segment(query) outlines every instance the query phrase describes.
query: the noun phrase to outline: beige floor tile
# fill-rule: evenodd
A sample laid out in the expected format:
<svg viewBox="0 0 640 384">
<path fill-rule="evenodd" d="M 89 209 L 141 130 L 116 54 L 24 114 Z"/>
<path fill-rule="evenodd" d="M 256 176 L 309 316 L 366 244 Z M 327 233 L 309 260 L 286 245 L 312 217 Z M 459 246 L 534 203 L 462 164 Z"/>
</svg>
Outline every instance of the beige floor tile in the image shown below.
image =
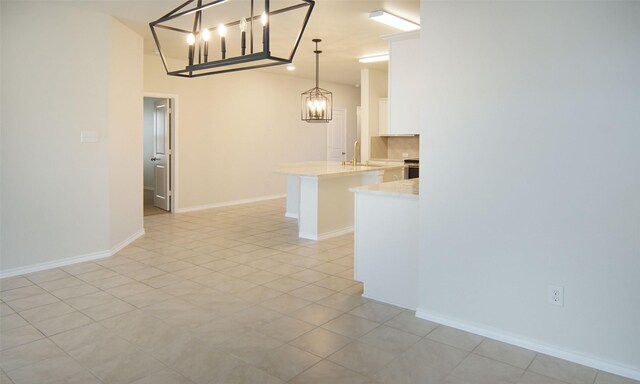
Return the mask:
<svg viewBox="0 0 640 384">
<path fill-rule="evenodd" d="M 287 314 L 311 304 L 311 302 L 288 294 L 283 294 L 279 296 L 261 303 L 259 304 L 266 308 L 274 310 L 282 313 Z"/>
<path fill-rule="evenodd" d="M 387 321 L 401 313 L 404 309 L 390 305 L 382 303 L 372 301 L 366 303 L 351 310 L 349 313 L 353 315 L 365 318 L 369 320 L 378 322 L 379 323 L 383 323 Z"/>
<path fill-rule="evenodd" d="M 12 329 L 28 325 L 28 322 L 19 315 L 14 313 L 4 316 L 0 320 L 0 333 Z"/>
<path fill-rule="evenodd" d="M 427 338 L 436 341 L 456 347 L 467 351 L 471 351 L 477 347 L 482 342 L 484 338 L 480 336 L 446 326 L 441 325 L 428 334 Z"/>
<path fill-rule="evenodd" d="M 121 355 L 102 364 L 91 368 L 91 372 L 103 382 L 117 384 L 128 384 L 142 378 L 144 378 L 157 372 L 167 368 L 158 361 L 148 355 L 141 352 L 136 351 L 129 354 Z"/>
<path fill-rule="evenodd" d="M 327 307 L 314 303 L 297 310 L 290 313 L 290 316 L 318 326 L 322 325 L 334 319 L 343 314 L 343 312 L 332 308 Z"/>
<path fill-rule="evenodd" d="M 308 285 L 308 283 L 288 277 L 283 277 L 264 284 L 266 287 L 284 292 L 289 292 L 302 287 Z"/>
<path fill-rule="evenodd" d="M 169 300 L 174 297 L 170 295 L 157 290 L 153 290 L 151 291 L 145 292 L 123 298 L 123 300 L 136 307 L 141 308 Z"/>
<path fill-rule="evenodd" d="M 296 384 L 323 384 L 327 383 L 336 384 L 364 384 L 372 382 L 367 377 L 331 362 L 324 360 L 314 366 L 291 380 L 291 383 Z"/>
<path fill-rule="evenodd" d="M 117 298 L 107 293 L 102 291 L 97 292 L 86 295 L 70 298 L 65 300 L 66 303 L 79 310 L 81 310 L 115 301 Z"/>
<path fill-rule="evenodd" d="M 37 363 L 41 361 L 66 355 L 61 349 L 48 339 L 43 339 L 12 348 L 3 350 L 0 354 L 0 368 L 7 372 Z"/>
<path fill-rule="evenodd" d="M 34 284 L 23 276 L 18 276 L 14 277 L 0 279 L 0 292 L 5 292 L 3 291 L 11 290 L 28 286 L 32 285 Z M 0 294 L 3 298 L 5 296 Z"/>
<path fill-rule="evenodd" d="M 339 310 L 344 311 L 349 311 L 356 307 L 357 307 L 368 302 L 370 300 L 357 296 L 352 296 L 339 292 L 320 300 L 316 303 Z"/>
<path fill-rule="evenodd" d="M 341 291 L 351 286 L 352 286 L 358 283 L 351 279 L 347 279 L 335 276 L 330 276 L 326 278 L 315 283 L 316 285 L 337 291 Z"/>
<path fill-rule="evenodd" d="M 425 339 L 423 339 L 401 355 L 374 376 L 377 382 L 382 383 L 427 384 L 437 384 L 467 356 L 468 352 L 443 344 Z"/>
<path fill-rule="evenodd" d="M 332 275 L 334 275 L 344 271 L 348 269 L 346 266 L 329 262 L 330 263 L 325 263 L 312 267 L 312 269 L 320 272 Z"/>
<path fill-rule="evenodd" d="M 353 339 L 331 332 L 322 328 L 317 328 L 289 342 L 289 344 L 318 356 L 325 358 L 353 341 Z"/>
<path fill-rule="evenodd" d="M 640 381 L 638 381 L 619 376 L 615 375 L 605 372 L 599 371 L 595 380 L 595 384 L 640 384 Z"/>
<path fill-rule="evenodd" d="M 150 286 L 155 289 L 161 288 L 170 285 L 182 282 L 184 281 L 184 279 L 172 273 L 168 273 L 166 274 L 159 275 L 148 279 L 142 280 L 143 283 Z"/>
<path fill-rule="evenodd" d="M 215 384 L 247 384 L 251 383 L 270 384 L 282 384 L 285 382 L 269 374 L 263 370 L 242 362 L 229 371 L 224 375 L 217 375 L 212 379 L 210 383 Z"/>
<path fill-rule="evenodd" d="M 419 336 L 425 336 L 428 334 L 438 326 L 438 324 L 415 317 L 415 312 L 407 310 L 405 310 L 393 318 L 387 321 L 385 325 Z"/>
<path fill-rule="evenodd" d="M 358 338 L 364 335 L 380 325 L 381 324 L 349 314 L 343 314 L 337 318 L 326 323 L 321 327 L 334 332 L 352 338 Z"/>
<path fill-rule="evenodd" d="M 382 369 L 398 355 L 391 352 L 379 349 L 367 344 L 356 341 L 346 346 L 328 357 L 330 361 L 350 369 L 356 372 L 369 376 L 373 375 Z"/>
<path fill-rule="evenodd" d="M 327 274 L 310 269 L 306 269 L 302 271 L 291 275 L 291 277 L 308 283 L 314 283 L 330 276 Z"/>
<path fill-rule="evenodd" d="M 5 303 L 4 302 L 0 302 L 0 317 L 2 317 L 10 315 L 14 313 L 16 312 L 9 306 Z"/>
<path fill-rule="evenodd" d="M 205 287 L 202 285 L 192 281 L 188 280 L 184 280 L 179 282 L 165 286 L 159 289 L 162 292 L 169 294 L 173 296 L 180 296 L 197 292 L 202 291 Z"/>
<path fill-rule="evenodd" d="M 89 324 L 93 322 L 93 320 L 81 312 L 73 312 L 38 322 L 33 325 L 42 332 L 45 336 L 50 336 Z"/>
<path fill-rule="evenodd" d="M 5 331 L 0 334 L 0 350 L 3 350 L 25 344 L 44 338 L 43 334 L 31 325 L 27 325 L 22 327 L 12 329 Z"/>
<path fill-rule="evenodd" d="M 360 338 L 358 340 L 366 344 L 368 344 L 380 349 L 386 350 L 397 354 L 403 352 L 412 346 L 420 340 L 420 337 L 397 329 L 382 325 L 374 329 Z"/>
<path fill-rule="evenodd" d="M 75 286 L 58 289 L 51 292 L 52 294 L 60 299 L 65 300 L 94 293 L 101 291 L 91 284 L 83 283 L 83 284 Z"/>
<path fill-rule="evenodd" d="M 100 343 L 105 343 L 111 340 L 119 340 L 119 337 L 108 329 L 97 323 L 91 323 L 91 324 L 58 334 L 49 338 L 62 349 L 71 355 L 76 350 L 80 350 L 88 348 L 99 348 Z M 99 347 L 91 347 L 97 345 Z"/>
<path fill-rule="evenodd" d="M 45 305 L 53 303 L 59 301 L 59 299 L 49 293 L 36 294 L 37 295 L 24 298 L 6 302 L 14 311 L 19 312 Z"/>
<path fill-rule="evenodd" d="M 473 352 L 476 354 L 506 363 L 519 368 L 526 369 L 537 355 L 534 351 L 529 350 L 490 339 L 485 339 Z"/>
<path fill-rule="evenodd" d="M 188 379 L 182 375 L 170 369 L 166 369 L 159 372 L 152 373 L 152 374 L 136 380 L 130 384 L 193 384 L 194 382 Z"/>
<path fill-rule="evenodd" d="M 107 303 L 91 307 L 81 311 L 95 321 L 99 321 L 137 309 L 135 307 L 123 301 L 119 300 L 115 300 Z"/>
<path fill-rule="evenodd" d="M 584 366 L 542 354 L 538 354 L 527 370 L 543 375 L 573 384 L 591 384 L 595 381 L 597 370 Z"/>
<path fill-rule="evenodd" d="M 75 311 L 75 309 L 64 302 L 61 301 L 42 306 L 21 312 L 20 315 L 27 320 L 32 323 L 40 322 L 44 320 L 60 316 Z"/>
<path fill-rule="evenodd" d="M 73 287 L 78 286 L 84 284 L 83 281 L 73 276 L 63 278 L 39 283 L 38 285 L 42 288 L 50 292 L 60 289 L 69 287 Z"/>
<path fill-rule="evenodd" d="M 126 284 L 104 290 L 108 293 L 118 298 L 122 298 L 149 291 L 154 289 L 148 285 L 137 282 L 132 282 Z"/>
<path fill-rule="evenodd" d="M 7 384 L 13 384 L 13 382 L 9 377 L 4 371 L 0 371 L 0 383 Z"/>
<path fill-rule="evenodd" d="M 36 285 L 30 285 L 4 290 L 0 293 L 0 297 L 3 301 L 8 302 L 16 300 L 22 299 L 41 294 L 46 293 L 45 290 Z M 8 285 L 11 286 L 12 284 Z"/>
<path fill-rule="evenodd" d="M 283 316 L 268 323 L 256 329 L 260 332 L 283 341 L 288 342 L 314 329 L 315 326 L 300 320 L 295 319 L 287 316 Z"/>
<path fill-rule="evenodd" d="M 241 278 L 243 279 L 256 284 L 264 284 L 281 278 L 281 276 L 277 274 L 267 271 L 262 270 L 258 270 L 258 271 L 245 275 Z"/>
<path fill-rule="evenodd" d="M 84 273 L 90 272 L 101 269 L 101 266 L 93 262 L 87 262 L 83 263 L 75 264 L 69 266 L 61 267 L 60 269 L 72 275 L 76 275 Z"/>
<path fill-rule="evenodd" d="M 45 270 L 43 271 L 31 273 L 23 276 L 25 277 L 34 283 L 37 284 L 49 281 L 65 278 L 71 276 L 63 270 L 55 268 L 55 269 Z"/>
<path fill-rule="evenodd" d="M 302 372 L 314 365 L 321 360 L 319 357 L 286 344 L 275 349 L 264 352 L 251 358 L 247 362 L 262 369 L 268 373 L 281 379 L 281 380 L 288 381 Z"/>
<path fill-rule="evenodd" d="M 281 263 L 279 265 L 268 268 L 266 269 L 269 271 L 283 276 L 287 276 L 295 274 L 305 270 L 305 268 L 303 267 L 293 265 L 289 264 Z"/>
<path fill-rule="evenodd" d="M 442 384 L 484 384 L 507 383 L 516 383 L 524 373 L 524 370 L 513 366 L 474 354 L 470 354 L 467 358 L 450 373 L 442 382 Z"/>
<path fill-rule="evenodd" d="M 95 287 L 104 290 L 133 282 L 133 279 L 121 275 L 117 275 L 119 276 L 114 276 L 109 278 L 93 281 L 90 283 Z"/>
<path fill-rule="evenodd" d="M 76 275 L 80 279 L 86 282 L 90 283 L 99 280 L 116 277 L 121 275 L 109 269 L 104 268 L 102 269 L 96 270 Z"/>
<path fill-rule="evenodd" d="M 39 383 L 72 384 L 89 384 L 100 383 L 97 379 L 87 371 L 80 366 L 76 361 L 67 356 L 62 356 L 42 361 L 36 364 L 11 371 L 8 374 L 15 384 Z"/>
<path fill-rule="evenodd" d="M 317 301 L 327 297 L 335 293 L 333 290 L 315 285 L 316 284 L 310 284 L 303 287 L 293 290 L 288 293 L 292 295 L 309 301 Z"/>
<path fill-rule="evenodd" d="M 525 371 L 524 375 L 517 381 L 517 384 L 567 384 L 567 383 L 541 375 L 529 371 Z"/>
</svg>

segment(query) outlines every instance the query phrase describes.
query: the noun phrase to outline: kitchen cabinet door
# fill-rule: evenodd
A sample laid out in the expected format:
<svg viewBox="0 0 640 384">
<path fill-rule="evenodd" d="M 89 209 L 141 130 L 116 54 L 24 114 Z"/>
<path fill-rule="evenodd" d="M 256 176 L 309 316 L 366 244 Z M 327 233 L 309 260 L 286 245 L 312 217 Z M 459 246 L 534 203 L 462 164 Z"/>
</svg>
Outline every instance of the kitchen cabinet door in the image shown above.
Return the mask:
<svg viewBox="0 0 640 384">
<path fill-rule="evenodd" d="M 420 62 L 419 58 L 420 46 L 419 32 L 409 32 L 386 37 L 390 42 L 389 87 L 388 105 L 389 109 L 389 119 L 388 134 L 419 134 L 419 117 L 420 113 L 419 102 L 419 78 Z"/>
</svg>

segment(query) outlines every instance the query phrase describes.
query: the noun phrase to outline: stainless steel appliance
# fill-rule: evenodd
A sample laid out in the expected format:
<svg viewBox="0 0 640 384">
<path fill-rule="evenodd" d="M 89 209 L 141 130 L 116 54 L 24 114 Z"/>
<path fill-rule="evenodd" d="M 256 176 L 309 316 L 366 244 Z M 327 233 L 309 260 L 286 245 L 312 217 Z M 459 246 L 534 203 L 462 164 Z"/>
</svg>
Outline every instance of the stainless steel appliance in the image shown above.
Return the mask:
<svg viewBox="0 0 640 384">
<path fill-rule="evenodd" d="M 419 159 L 405 159 L 404 162 L 406 167 L 405 170 L 405 179 L 408 179 L 419 178 Z"/>
</svg>

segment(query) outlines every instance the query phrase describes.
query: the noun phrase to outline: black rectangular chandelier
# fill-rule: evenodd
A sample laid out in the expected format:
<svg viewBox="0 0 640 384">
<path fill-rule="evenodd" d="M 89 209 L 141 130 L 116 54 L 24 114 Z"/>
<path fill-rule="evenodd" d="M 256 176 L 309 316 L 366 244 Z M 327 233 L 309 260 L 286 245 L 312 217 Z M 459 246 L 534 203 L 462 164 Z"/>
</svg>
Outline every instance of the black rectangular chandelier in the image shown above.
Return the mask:
<svg viewBox="0 0 640 384">
<path fill-rule="evenodd" d="M 271 9 L 270 0 L 189 0 L 156 21 L 149 23 L 154 40 L 166 71 L 169 75 L 189 78 L 287 64 L 292 62 L 315 4 L 315 0 L 278 0 L 276 9 Z"/>
</svg>

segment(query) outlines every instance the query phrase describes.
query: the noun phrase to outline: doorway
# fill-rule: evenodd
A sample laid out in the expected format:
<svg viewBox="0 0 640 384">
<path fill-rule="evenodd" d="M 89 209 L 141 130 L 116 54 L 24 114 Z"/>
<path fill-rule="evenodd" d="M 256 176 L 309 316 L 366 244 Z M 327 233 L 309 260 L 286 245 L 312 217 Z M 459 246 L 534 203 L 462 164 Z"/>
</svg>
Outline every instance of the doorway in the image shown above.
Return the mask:
<svg viewBox="0 0 640 384">
<path fill-rule="evenodd" d="M 347 157 L 346 139 L 347 135 L 347 109 L 338 107 L 333 109 L 332 114 L 332 119 L 327 126 L 327 161 L 337 162 L 346 161 Z"/>
<path fill-rule="evenodd" d="M 143 199 L 144 216 L 161 214 L 171 212 L 175 210 L 174 176 L 175 162 L 174 144 L 175 116 L 175 98 L 169 97 L 158 97 L 144 96 L 144 157 L 143 161 L 144 167 L 144 182 Z"/>
</svg>

